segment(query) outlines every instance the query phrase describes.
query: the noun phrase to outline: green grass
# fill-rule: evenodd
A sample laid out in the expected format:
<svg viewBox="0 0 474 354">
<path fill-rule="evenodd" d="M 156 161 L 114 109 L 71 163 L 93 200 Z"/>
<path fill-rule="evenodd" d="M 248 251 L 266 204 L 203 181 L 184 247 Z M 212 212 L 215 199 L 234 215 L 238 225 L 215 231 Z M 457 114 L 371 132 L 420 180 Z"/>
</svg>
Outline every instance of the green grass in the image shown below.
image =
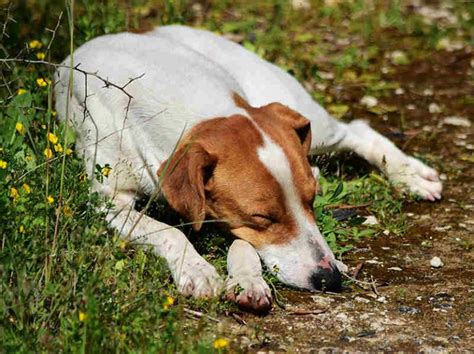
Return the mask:
<svg viewBox="0 0 474 354">
<path fill-rule="evenodd" d="M 0 63 L 3 80 L 0 87 L 0 231 L 1 238 L 0 269 L 0 334 L 2 350 L 7 352 L 56 351 L 91 352 L 97 351 L 206 352 L 212 350 L 215 338 L 232 338 L 207 319 L 191 320 L 185 311 L 188 307 L 215 316 L 222 316 L 225 310 L 235 310 L 234 305 L 222 301 L 185 299 L 177 294 L 165 264 L 150 251 L 124 245 L 113 231 L 109 230 L 97 208 L 107 202 L 98 195 L 89 193 L 82 162 L 74 153 L 74 135 L 56 121 L 50 85 L 47 80 L 52 78 L 53 66 L 17 62 Z M 459 36 L 457 29 L 463 29 L 462 39 L 472 43 L 472 5 L 454 5 L 453 11 L 460 20 L 457 26 L 426 25 L 399 1 L 379 2 L 371 8 L 362 0 L 331 6 L 317 0 L 312 11 L 296 11 L 285 1 L 265 1 L 257 6 L 248 2 L 213 2 L 209 9 L 193 7 L 186 1 L 165 1 L 157 5 L 153 1 L 133 0 L 128 6 L 123 2 L 82 0 L 75 3 L 74 16 L 62 3 L 38 0 L 6 6 L 2 13 L 5 30 L 0 38 L 0 57 L 36 60 L 44 55 L 45 60 L 57 63 L 69 54 L 71 22 L 74 30 L 73 43 L 75 47 L 101 34 L 178 22 L 242 36 L 244 46 L 281 66 L 310 87 L 315 98 L 337 110 L 344 120 L 361 111 L 357 101 L 347 100 L 330 88 L 339 85 L 350 85 L 381 98 L 389 96 L 396 82 L 381 84 L 380 67 L 396 70 L 383 54 L 399 49 L 398 35 L 403 37 L 403 48 L 412 59 L 433 51 L 441 38 Z M 402 212 L 403 200 L 377 172 L 361 168 L 358 161 L 342 158 L 325 164 L 322 192 L 313 202 L 319 226 L 335 253 L 344 259 L 344 253 L 368 237 L 375 237 L 388 228 L 392 234 L 402 234 L 408 225 Z M 190 235 L 198 248 L 223 274 L 229 239 L 209 227 L 198 235 Z M 374 214 L 381 224 L 369 227 L 362 225 L 359 216 L 337 223 L 332 212 L 343 204 L 366 205 L 363 214 Z M 365 44 L 335 45 L 335 35 Z M 279 290 L 282 286 L 267 272 L 265 277 Z M 363 112 L 376 121 L 384 112 Z M 335 73 L 335 78 L 322 79 L 321 72 Z M 31 48 L 32 40 L 38 40 L 42 47 Z M 326 91 L 316 90 L 316 85 L 325 85 Z M 167 305 L 170 296 L 175 300 L 172 306 Z M 386 40 L 393 33 L 397 40 Z"/>
</svg>

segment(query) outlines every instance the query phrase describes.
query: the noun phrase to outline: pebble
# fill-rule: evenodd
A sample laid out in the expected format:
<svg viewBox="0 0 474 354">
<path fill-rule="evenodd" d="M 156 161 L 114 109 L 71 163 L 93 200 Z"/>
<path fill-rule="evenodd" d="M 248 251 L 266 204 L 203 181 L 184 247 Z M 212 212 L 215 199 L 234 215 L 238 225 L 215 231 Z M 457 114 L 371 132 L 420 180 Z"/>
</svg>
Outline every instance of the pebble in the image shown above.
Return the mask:
<svg viewBox="0 0 474 354">
<path fill-rule="evenodd" d="M 298 9 L 296 10 L 303 9 L 304 11 L 304 9 L 308 10 L 307 9 L 311 8 L 311 5 L 309 1 L 307 0 L 293 0 L 291 3 L 294 9 Z"/>
<path fill-rule="evenodd" d="M 456 126 L 466 127 L 470 127 L 471 126 L 471 122 L 466 118 L 461 117 L 457 116 L 450 116 L 443 119 L 443 123 L 446 124 Z"/>
<path fill-rule="evenodd" d="M 326 297 L 318 295 L 314 295 L 310 297 L 314 302 L 322 307 L 327 307 L 331 305 L 331 303 L 335 301 L 334 299 L 330 297 Z"/>
<path fill-rule="evenodd" d="M 387 270 L 396 271 L 402 271 L 402 268 L 398 267 L 390 267 L 388 268 L 387 269 Z"/>
<path fill-rule="evenodd" d="M 431 267 L 436 268 L 440 268 L 444 265 L 440 258 L 436 256 L 430 260 L 430 263 Z"/>
<path fill-rule="evenodd" d="M 433 96 L 433 92 L 434 93 L 432 89 L 431 89 L 428 88 L 424 90 L 423 93 L 424 96 Z"/>
<path fill-rule="evenodd" d="M 401 95 L 405 93 L 405 90 L 402 88 L 398 88 L 395 90 L 395 94 L 397 95 Z"/>
<path fill-rule="evenodd" d="M 402 305 L 399 307 L 399 311 L 402 313 L 412 314 L 411 315 L 422 313 L 421 312 L 418 308 Z"/>
<path fill-rule="evenodd" d="M 344 313 L 340 313 L 335 316 L 336 320 L 340 321 L 344 323 L 348 321 L 348 316 Z"/>
<path fill-rule="evenodd" d="M 377 298 L 376 301 L 382 303 L 387 303 L 387 300 L 385 296 L 381 296 Z"/>
<path fill-rule="evenodd" d="M 435 103 L 431 103 L 428 108 L 429 112 L 433 114 L 436 113 L 440 113 L 441 111 L 441 109 L 439 105 Z"/>
<path fill-rule="evenodd" d="M 378 103 L 378 102 L 377 98 L 373 97 L 374 96 L 370 96 L 366 95 L 368 96 L 364 96 L 360 101 L 361 104 L 369 108 L 375 107 Z"/>
<path fill-rule="evenodd" d="M 384 230 L 383 233 L 384 235 L 388 236 L 390 233 L 390 231 L 388 230 Z"/>
<path fill-rule="evenodd" d="M 370 303 L 370 300 L 363 297 L 358 296 L 356 297 L 355 297 L 354 301 L 358 302 L 359 303 L 366 303 L 364 304 Z"/>
<path fill-rule="evenodd" d="M 376 217 L 372 215 L 368 215 L 370 216 L 367 216 L 365 221 L 361 224 L 366 225 L 375 225 L 379 224 L 379 223 Z"/>
</svg>

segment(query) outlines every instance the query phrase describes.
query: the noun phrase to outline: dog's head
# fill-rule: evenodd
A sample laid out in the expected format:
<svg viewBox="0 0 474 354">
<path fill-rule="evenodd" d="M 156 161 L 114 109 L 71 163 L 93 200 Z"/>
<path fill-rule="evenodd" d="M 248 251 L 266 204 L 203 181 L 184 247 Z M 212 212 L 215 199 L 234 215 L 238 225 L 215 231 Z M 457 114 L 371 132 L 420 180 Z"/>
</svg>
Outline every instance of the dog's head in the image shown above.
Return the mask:
<svg viewBox="0 0 474 354">
<path fill-rule="evenodd" d="M 312 204 L 317 188 L 307 157 L 311 141 L 310 122 L 298 113 L 278 103 L 274 103 L 258 108 L 251 107 L 239 98 L 235 98 L 239 105 L 247 111 L 248 116 L 240 115 L 208 120 L 197 125 L 183 138 L 173 156 L 161 166 L 159 172 L 162 189 L 171 207 L 193 223 L 194 229 L 199 230 L 206 216 L 224 223 L 235 236 L 247 241 L 255 247 L 266 265 L 276 273 L 279 279 L 285 283 L 299 288 L 336 290 L 340 289 L 341 277 L 336 266 L 334 256 L 317 227 L 313 213 Z"/>
</svg>

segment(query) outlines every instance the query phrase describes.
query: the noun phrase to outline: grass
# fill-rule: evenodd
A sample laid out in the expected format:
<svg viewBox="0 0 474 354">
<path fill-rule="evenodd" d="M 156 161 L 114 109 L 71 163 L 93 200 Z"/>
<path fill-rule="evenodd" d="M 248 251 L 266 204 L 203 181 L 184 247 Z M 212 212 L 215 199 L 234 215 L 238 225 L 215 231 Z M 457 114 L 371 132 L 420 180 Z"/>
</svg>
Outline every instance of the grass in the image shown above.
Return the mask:
<svg viewBox="0 0 474 354">
<path fill-rule="evenodd" d="M 54 351 L 91 352 L 95 351 L 202 352 L 225 350 L 212 347 L 216 339 L 231 337 L 205 318 L 191 320 L 185 311 L 189 308 L 214 316 L 222 316 L 225 310 L 236 311 L 234 305 L 222 301 L 185 299 L 177 294 L 165 264 L 149 250 L 130 247 L 119 240 L 113 230 L 109 230 L 97 208 L 107 202 L 98 195 L 88 193 L 89 182 L 80 159 L 74 152 L 74 134 L 56 121 L 50 82 L 54 68 L 48 65 L 14 61 L 0 64 L 3 79 L 0 88 L 0 233 L 1 237 L 0 270 L 0 335 L 5 352 Z M 380 123 L 386 113 L 400 119 L 396 112 L 385 109 L 370 112 L 364 110 L 357 101 L 365 94 L 375 95 L 382 100 L 392 94 L 397 82 L 385 82 L 381 75 L 381 67 L 393 73 L 397 66 L 384 55 L 402 48 L 410 59 L 419 58 L 439 48 L 440 41 L 445 38 L 473 43 L 473 5 L 452 2 L 452 10 L 459 22 L 455 25 L 426 24 L 402 2 L 342 1 L 333 6 L 318 0 L 311 11 L 296 11 L 285 1 L 264 1 L 257 6 L 245 1 L 234 3 L 215 1 L 210 7 L 193 5 L 185 1 L 165 1 L 159 4 L 145 0 L 127 2 L 81 0 L 76 3 L 73 12 L 60 2 L 40 1 L 5 4 L 3 14 L 4 29 L 0 39 L 1 57 L 59 62 L 68 55 L 70 42 L 75 47 L 98 35 L 126 30 L 147 29 L 154 25 L 180 22 L 240 36 L 245 47 L 278 64 L 307 85 L 316 99 L 334 110 L 341 119 L 349 119 L 356 115 Z M 319 159 L 318 163 L 323 169 L 322 194 L 315 199 L 314 207 L 319 226 L 335 253 L 340 257 L 366 237 L 375 237 L 385 230 L 401 235 L 408 225 L 403 214 L 403 198 L 376 172 L 361 166 L 360 162 L 344 155 L 336 159 Z M 230 240 L 207 226 L 199 235 L 190 234 L 199 251 L 224 274 L 225 270 L 225 253 Z M 344 204 L 368 204 L 362 213 L 375 215 L 381 224 L 373 226 L 360 225 L 362 219 L 357 216 L 338 222 L 333 211 Z M 354 96 L 344 97 L 336 88 L 342 86 L 351 88 Z M 265 278 L 279 290 L 282 286 L 267 272 Z M 99 177 L 106 178 L 102 165 L 96 172 Z"/>
</svg>

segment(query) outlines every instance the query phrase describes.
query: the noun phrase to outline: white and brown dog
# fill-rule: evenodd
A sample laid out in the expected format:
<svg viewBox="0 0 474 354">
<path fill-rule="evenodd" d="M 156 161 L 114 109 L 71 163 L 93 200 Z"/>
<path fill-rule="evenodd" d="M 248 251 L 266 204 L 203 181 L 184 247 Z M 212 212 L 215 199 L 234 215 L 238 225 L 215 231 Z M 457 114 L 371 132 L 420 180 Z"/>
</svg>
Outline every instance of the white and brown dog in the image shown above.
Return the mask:
<svg viewBox="0 0 474 354">
<path fill-rule="evenodd" d="M 96 164 L 112 166 L 111 174 L 101 182 L 93 181 L 93 190 L 111 199 L 115 207 L 108 211 L 107 218 L 111 226 L 137 243 L 151 245 L 158 255 L 165 258 L 180 292 L 198 297 L 218 295 L 224 286 L 215 269 L 199 255 L 181 231 L 136 211 L 134 207 L 138 196 L 152 195 L 159 187 L 170 205 L 198 229 L 206 217 L 222 221 L 237 238 L 229 249 L 227 290 L 239 284 L 242 291 L 234 297 L 241 306 L 257 310 L 267 310 L 271 303 L 271 293 L 262 277 L 260 259 L 285 283 L 299 288 L 339 290 L 341 281 L 340 270 L 345 266 L 336 260 L 316 225 L 311 205 L 317 189 L 317 182 L 306 155 L 341 149 L 352 150 L 382 170 L 390 180 L 431 201 L 441 198 L 442 185 L 435 170 L 408 156 L 362 121 L 345 124 L 333 119 L 304 89 L 293 77 L 238 45 L 212 33 L 181 26 L 165 26 L 144 34 L 123 33 L 99 37 L 81 46 L 74 54 L 74 65 L 123 86 L 132 99 L 121 90 L 105 84 L 96 77 L 75 71 L 70 99 L 68 93 L 70 69 L 62 68 L 57 71 L 55 91 L 57 112 L 63 120 L 68 114 L 78 134 L 77 151 L 85 158 L 88 175 L 93 176 Z M 129 83 L 130 78 L 142 77 Z M 63 63 L 70 64 L 70 57 Z"/>
</svg>

